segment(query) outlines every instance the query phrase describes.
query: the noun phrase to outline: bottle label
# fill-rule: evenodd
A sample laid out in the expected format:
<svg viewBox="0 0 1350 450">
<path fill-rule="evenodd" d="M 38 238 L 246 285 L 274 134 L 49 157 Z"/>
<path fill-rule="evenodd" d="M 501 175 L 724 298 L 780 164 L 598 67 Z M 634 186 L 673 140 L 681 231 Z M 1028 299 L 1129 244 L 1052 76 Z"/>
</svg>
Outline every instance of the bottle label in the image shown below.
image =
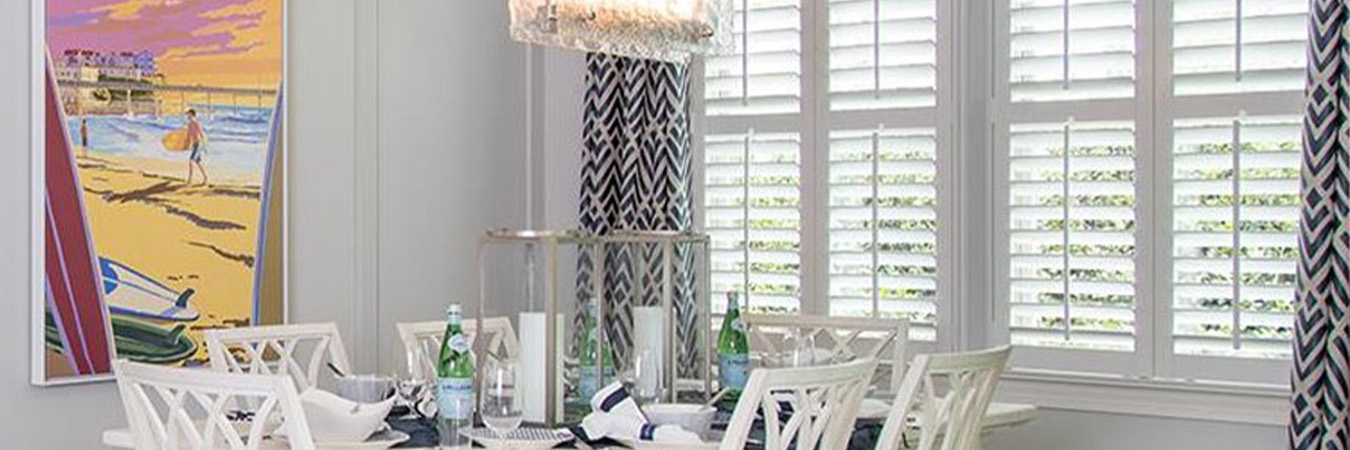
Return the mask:
<svg viewBox="0 0 1350 450">
<path fill-rule="evenodd" d="M 467 352 L 469 349 L 468 341 L 463 334 L 452 335 L 448 344 L 449 348 L 459 353 Z"/>
<path fill-rule="evenodd" d="M 729 388 L 737 390 L 743 390 L 747 382 L 750 368 L 749 354 L 721 354 L 718 359 L 720 380 L 723 388 Z"/>
<path fill-rule="evenodd" d="M 437 384 L 437 399 L 439 411 L 439 415 L 442 419 L 461 420 L 467 420 L 472 417 L 474 396 L 473 389 L 473 380 L 469 378 L 440 378 Z"/>
<path fill-rule="evenodd" d="M 738 318 L 732 321 L 731 328 L 735 331 L 743 334 L 746 330 L 746 326 L 744 322 Z"/>
</svg>

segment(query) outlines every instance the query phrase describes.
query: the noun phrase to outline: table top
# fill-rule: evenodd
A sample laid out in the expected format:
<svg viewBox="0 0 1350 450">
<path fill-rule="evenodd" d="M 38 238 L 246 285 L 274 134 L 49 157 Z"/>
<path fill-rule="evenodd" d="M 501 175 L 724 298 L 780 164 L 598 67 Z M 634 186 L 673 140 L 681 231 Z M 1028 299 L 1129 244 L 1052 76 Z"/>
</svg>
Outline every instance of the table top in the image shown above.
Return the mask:
<svg viewBox="0 0 1350 450">
<path fill-rule="evenodd" d="M 1019 426 L 1035 419 L 1037 414 L 1037 409 L 1036 405 L 994 402 L 990 404 L 983 422 L 984 431 L 989 432 L 994 430 Z M 106 430 L 103 434 L 103 441 L 106 446 L 117 448 L 134 448 L 134 441 L 128 429 Z M 279 450 L 288 448 L 283 442 L 269 441 L 269 443 L 261 446 L 259 450 Z M 624 448 L 617 445 L 595 445 L 594 448 Z M 419 450 L 430 450 L 430 447 L 399 447 L 404 449 Z M 318 449 L 323 450 L 324 446 L 320 445 Z"/>
</svg>

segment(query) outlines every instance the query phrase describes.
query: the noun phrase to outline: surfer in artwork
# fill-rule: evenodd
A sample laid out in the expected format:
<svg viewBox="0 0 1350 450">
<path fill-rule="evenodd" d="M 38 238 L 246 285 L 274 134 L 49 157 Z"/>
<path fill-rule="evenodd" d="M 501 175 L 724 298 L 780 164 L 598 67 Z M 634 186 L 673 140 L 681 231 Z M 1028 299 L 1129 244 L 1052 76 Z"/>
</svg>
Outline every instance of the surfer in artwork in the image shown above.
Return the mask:
<svg viewBox="0 0 1350 450">
<path fill-rule="evenodd" d="M 188 140 L 191 151 L 189 157 L 188 166 L 189 172 L 187 180 L 187 184 L 191 185 L 193 177 L 193 169 L 194 165 L 202 172 L 202 184 L 206 186 L 209 182 L 206 170 L 202 164 L 202 152 L 204 151 L 205 135 L 202 125 L 198 120 L 195 109 L 188 109 L 187 114 L 187 123 L 186 127 Z"/>
</svg>

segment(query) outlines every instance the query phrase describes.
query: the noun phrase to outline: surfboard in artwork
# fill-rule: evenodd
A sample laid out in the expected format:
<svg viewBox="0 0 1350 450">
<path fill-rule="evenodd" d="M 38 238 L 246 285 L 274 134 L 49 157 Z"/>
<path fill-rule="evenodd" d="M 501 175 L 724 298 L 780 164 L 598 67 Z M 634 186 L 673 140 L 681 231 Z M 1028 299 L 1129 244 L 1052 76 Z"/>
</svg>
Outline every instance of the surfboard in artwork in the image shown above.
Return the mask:
<svg viewBox="0 0 1350 450">
<path fill-rule="evenodd" d="M 100 273 L 96 268 L 94 246 L 88 224 L 79 175 L 66 129 L 62 126 L 65 122 L 49 62 L 45 85 L 46 117 L 44 158 L 45 194 L 45 257 L 44 262 L 47 311 L 53 319 L 60 342 L 59 358 L 50 358 L 64 361 L 67 365 L 62 372 L 77 376 L 111 374 L 111 362 L 114 357 L 110 319 L 101 288 Z"/>
<path fill-rule="evenodd" d="M 189 303 L 197 292 L 191 288 L 178 291 L 122 263 L 106 258 L 99 258 L 105 298 L 112 313 L 162 321 L 189 322 L 197 320 L 200 316 L 199 311 Z"/>
</svg>

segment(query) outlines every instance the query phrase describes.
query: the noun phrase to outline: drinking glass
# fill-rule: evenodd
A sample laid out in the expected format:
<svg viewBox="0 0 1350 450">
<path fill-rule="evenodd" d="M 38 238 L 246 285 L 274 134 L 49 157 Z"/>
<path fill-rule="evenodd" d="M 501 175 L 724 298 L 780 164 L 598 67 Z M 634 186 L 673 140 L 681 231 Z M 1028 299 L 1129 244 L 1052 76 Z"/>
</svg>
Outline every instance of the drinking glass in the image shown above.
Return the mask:
<svg viewBox="0 0 1350 450">
<path fill-rule="evenodd" d="M 642 349 L 635 353 L 632 369 L 627 375 L 625 381 L 630 387 L 635 400 L 641 405 L 652 404 L 660 401 L 663 393 L 662 388 L 663 373 L 662 366 L 663 362 L 660 353 L 648 349 Z"/>
<path fill-rule="evenodd" d="M 815 339 L 813 334 L 795 328 L 788 331 L 784 338 L 782 347 L 786 352 L 780 357 L 781 363 L 784 367 L 808 367 L 816 364 L 815 357 Z"/>
<path fill-rule="evenodd" d="M 484 424 L 500 438 L 518 428 L 523 420 L 523 411 L 521 405 L 521 396 L 517 394 L 517 367 L 515 363 L 510 361 L 497 361 L 490 359 L 485 364 L 485 369 L 483 373 L 481 403 L 480 413 Z"/>
</svg>

